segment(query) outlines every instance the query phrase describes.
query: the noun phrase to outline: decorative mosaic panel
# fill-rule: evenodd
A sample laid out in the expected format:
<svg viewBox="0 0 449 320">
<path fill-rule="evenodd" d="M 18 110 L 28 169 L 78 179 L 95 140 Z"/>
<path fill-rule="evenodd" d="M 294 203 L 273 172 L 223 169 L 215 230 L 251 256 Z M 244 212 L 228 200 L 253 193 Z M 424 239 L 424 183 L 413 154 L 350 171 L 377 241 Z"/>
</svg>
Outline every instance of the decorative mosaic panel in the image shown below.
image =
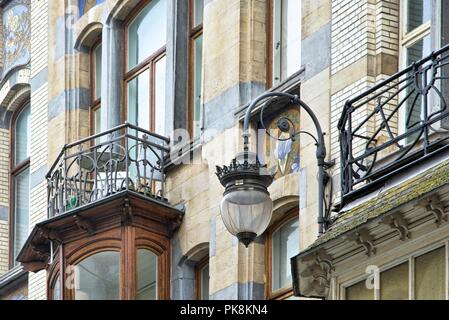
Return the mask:
<svg viewBox="0 0 449 320">
<path fill-rule="evenodd" d="M 18 66 L 25 65 L 30 62 L 30 52 L 31 46 L 30 39 L 31 33 L 30 10 L 30 0 L 16 0 L 11 2 L 4 8 L 3 15 L 3 39 L 4 43 L 3 60 L 3 77 L 12 69 Z"/>
<path fill-rule="evenodd" d="M 79 6 L 80 16 L 81 16 L 85 13 L 87 13 L 90 9 L 99 4 L 103 3 L 106 0 L 79 0 Z"/>
<path fill-rule="evenodd" d="M 300 167 L 299 144 L 299 135 L 296 135 L 294 139 L 289 139 L 293 130 L 289 132 L 283 132 L 278 129 L 277 122 L 280 118 L 287 118 L 295 132 L 300 132 L 300 112 L 296 106 L 290 106 L 283 111 L 283 112 L 265 117 L 264 124 L 271 136 L 271 137 L 262 129 L 262 125 L 259 125 L 258 142 L 258 150 L 259 158 L 262 163 L 267 164 L 268 168 L 271 172 L 276 172 L 275 179 L 295 172 L 299 172 Z M 273 138 L 278 138 L 278 140 Z"/>
</svg>

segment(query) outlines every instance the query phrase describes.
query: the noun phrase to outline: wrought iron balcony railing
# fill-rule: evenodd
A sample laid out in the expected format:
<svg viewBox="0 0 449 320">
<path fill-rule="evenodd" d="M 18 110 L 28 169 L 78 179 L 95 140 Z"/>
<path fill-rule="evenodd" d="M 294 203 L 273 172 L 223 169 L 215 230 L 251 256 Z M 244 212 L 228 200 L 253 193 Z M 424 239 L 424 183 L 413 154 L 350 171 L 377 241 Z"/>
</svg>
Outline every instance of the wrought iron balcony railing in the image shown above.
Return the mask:
<svg viewBox="0 0 449 320">
<path fill-rule="evenodd" d="M 64 146 L 55 162 L 47 175 L 48 191 L 48 213 L 49 217 L 61 214 L 70 210 L 84 206 L 114 195 L 123 191 L 131 191 L 139 193 L 146 197 L 166 202 L 164 195 L 165 170 L 164 161 L 169 152 L 169 139 L 129 124 L 125 124 L 115 128 Z"/>
<path fill-rule="evenodd" d="M 347 102 L 338 125 L 340 132 L 341 162 L 341 185 L 343 202 L 370 191 L 400 170 L 406 169 L 448 147 L 449 137 L 449 110 L 447 104 L 449 100 L 449 46 L 446 46 L 423 59 L 414 63 L 406 68 L 363 93 Z"/>
</svg>

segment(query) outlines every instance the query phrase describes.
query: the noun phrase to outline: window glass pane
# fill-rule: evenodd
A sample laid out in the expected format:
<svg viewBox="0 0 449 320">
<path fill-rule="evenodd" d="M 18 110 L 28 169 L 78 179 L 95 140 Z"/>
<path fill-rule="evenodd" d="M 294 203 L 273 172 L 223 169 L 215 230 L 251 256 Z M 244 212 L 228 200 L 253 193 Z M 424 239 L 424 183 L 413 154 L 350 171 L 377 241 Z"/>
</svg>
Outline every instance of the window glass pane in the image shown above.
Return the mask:
<svg viewBox="0 0 449 320">
<path fill-rule="evenodd" d="M 155 133 L 163 135 L 165 134 L 165 111 L 166 107 L 165 103 L 166 71 L 166 56 L 157 61 L 155 67 Z"/>
<path fill-rule="evenodd" d="M 20 113 L 17 118 L 15 123 L 14 134 L 14 164 L 16 165 L 24 161 L 29 158 L 30 150 L 30 139 L 29 135 L 30 129 L 30 106 L 26 106 Z"/>
<path fill-rule="evenodd" d="M 415 260 L 415 300 L 441 300 L 445 299 L 445 247 L 440 248 L 418 257 Z"/>
<path fill-rule="evenodd" d="M 298 230 L 299 224 L 299 220 L 295 218 L 285 224 L 275 232 L 273 233 L 272 240 L 272 291 L 291 286 L 292 282 L 290 262 L 290 258 L 299 252 L 299 234 Z"/>
<path fill-rule="evenodd" d="M 408 0 L 407 15 L 407 32 L 409 32 L 423 24 L 431 20 L 432 4 L 432 0 Z"/>
<path fill-rule="evenodd" d="M 14 257 L 18 257 L 17 256 L 26 240 L 28 235 L 29 217 L 29 173 L 29 167 L 14 177 Z"/>
<path fill-rule="evenodd" d="M 102 46 L 101 44 L 96 47 L 94 54 L 95 64 L 95 92 L 94 99 L 96 100 L 100 98 L 101 96 L 101 87 L 102 59 Z"/>
<path fill-rule="evenodd" d="M 157 281 L 158 275 L 158 258 L 156 254 L 149 250 L 145 249 L 137 249 L 137 293 L 136 300 L 157 300 L 158 296 L 158 285 Z"/>
<path fill-rule="evenodd" d="M 416 94 L 411 94 L 411 96 L 407 99 L 406 104 L 406 113 L 404 121 L 405 129 L 404 131 L 408 131 L 415 128 L 420 124 L 422 110 L 423 100 L 424 96 L 420 95 L 416 100 L 415 98 Z M 431 38 L 429 34 L 406 49 L 406 53 L 407 65 L 411 65 L 413 62 L 418 61 L 425 57 L 431 53 Z M 415 140 L 417 136 L 413 135 L 409 137 L 405 140 L 409 143 Z M 406 90 L 408 94 L 415 86 L 409 86 Z"/>
<path fill-rule="evenodd" d="M 380 300 L 405 300 L 409 299 L 409 266 L 408 262 L 407 262 L 385 271 L 380 274 Z"/>
<path fill-rule="evenodd" d="M 194 10 L 194 18 L 193 25 L 194 27 L 198 26 L 203 23 L 203 16 L 204 4 L 204 0 L 193 0 Z"/>
<path fill-rule="evenodd" d="M 148 130 L 150 129 L 149 118 L 150 120 L 149 109 L 149 72 L 150 71 L 146 70 L 128 83 L 128 119 L 129 123 L 130 123 Z"/>
<path fill-rule="evenodd" d="M 203 59 L 202 55 L 203 43 L 203 36 L 201 35 L 195 39 L 194 48 L 194 98 L 193 119 L 194 123 L 193 124 L 193 134 L 194 138 L 199 137 L 201 128 L 200 122 L 201 114 L 201 101 L 202 79 L 202 65 Z"/>
<path fill-rule="evenodd" d="M 60 300 L 60 278 L 58 277 L 55 282 L 54 284 L 53 291 L 53 295 L 52 299 L 55 300 Z"/>
<path fill-rule="evenodd" d="M 101 128 L 101 107 L 98 107 L 94 112 L 94 134 L 100 133 L 102 129 Z"/>
<path fill-rule="evenodd" d="M 363 280 L 363 281 L 348 287 L 345 290 L 345 299 L 348 300 L 374 300 L 374 290 L 372 289 L 368 289 L 366 285 L 366 280 Z"/>
<path fill-rule="evenodd" d="M 93 112 L 93 118 L 94 116 L 93 123 L 93 134 L 97 134 L 102 132 L 101 115 L 101 106 L 98 106 Z M 100 137 L 95 140 L 95 141 L 97 144 L 101 142 L 101 137 Z"/>
<path fill-rule="evenodd" d="M 128 71 L 150 56 L 165 45 L 167 34 L 167 11 L 166 0 L 152 0 L 138 15 L 129 26 L 128 31 Z"/>
<path fill-rule="evenodd" d="M 209 300 L 209 265 L 206 265 L 201 271 L 201 300 Z"/>
<path fill-rule="evenodd" d="M 301 42 L 301 1 L 295 0 L 283 0 L 282 7 L 282 64 L 282 76 L 283 80 L 289 77 L 300 69 L 300 60 L 301 56 L 300 52 Z"/>
<path fill-rule="evenodd" d="M 75 300 L 119 300 L 120 284 L 120 252 L 104 251 L 93 255 L 87 258 L 77 265 L 75 276 L 76 285 L 75 292 Z"/>
<path fill-rule="evenodd" d="M 288 78 L 300 69 L 301 63 L 301 1 L 295 0 L 275 0 L 274 4 L 273 39 L 273 81 L 275 85 Z"/>
</svg>

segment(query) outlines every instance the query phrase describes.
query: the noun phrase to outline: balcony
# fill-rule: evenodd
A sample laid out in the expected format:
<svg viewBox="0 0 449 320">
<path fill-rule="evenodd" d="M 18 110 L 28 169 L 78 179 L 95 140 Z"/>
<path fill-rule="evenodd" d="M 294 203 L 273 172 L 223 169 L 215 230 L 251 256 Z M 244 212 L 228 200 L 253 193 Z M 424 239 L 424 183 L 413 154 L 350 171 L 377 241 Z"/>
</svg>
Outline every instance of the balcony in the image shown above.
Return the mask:
<svg viewBox="0 0 449 320">
<path fill-rule="evenodd" d="M 64 146 L 55 162 L 47 175 L 48 189 L 48 218 L 63 214 L 71 210 L 86 208 L 98 202 L 103 202 L 120 193 L 127 193 L 132 192 L 141 197 L 150 199 L 167 204 L 164 194 L 165 171 L 164 162 L 169 152 L 169 139 L 129 124 L 125 124 L 115 128 Z"/>
<path fill-rule="evenodd" d="M 338 125 L 340 138 L 341 154 L 341 179 L 342 205 L 380 188 L 386 180 L 425 161 L 449 148 L 449 110 L 447 104 L 449 100 L 449 46 L 446 46 L 415 63 L 347 102 Z"/>
<path fill-rule="evenodd" d="M 28 271 L 36 272 L 48 268 L 49 263 L 55 267 L 56 253 L 64 252 L 64 259 L 70 259 L 71 255 L 70 251 L 96 244 L 100 247 L 107 246 L 134 248 L 136 243 L 143 245 L 151 243 L 166 260 L 168 253 L 169 240 L 182 222 L 184 212 L 170 205 L 164 194 L 164 188 L 166 172 L 166 163 L 169 153 L 169 139 L 129 124 L 124 124 L 115 128 L 64 146 L 47 176 L 48 190 L 48 219 L 35 225 L 17 258 Z"/>
</svg>

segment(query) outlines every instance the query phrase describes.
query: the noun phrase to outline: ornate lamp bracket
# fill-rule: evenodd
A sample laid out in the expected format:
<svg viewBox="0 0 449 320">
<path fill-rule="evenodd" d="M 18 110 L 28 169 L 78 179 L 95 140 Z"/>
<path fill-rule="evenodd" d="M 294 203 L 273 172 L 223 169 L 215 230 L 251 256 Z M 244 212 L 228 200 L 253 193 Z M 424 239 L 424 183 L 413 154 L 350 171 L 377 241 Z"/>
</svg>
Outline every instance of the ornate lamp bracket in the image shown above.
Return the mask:
<svg viewBox="0 0 449 320">
<path fill-rule="evenodd" d="M 250 135 L 249 126 L 252 111 L 260 102 L 270 98 L 285 98 L 289 105 L 293 105 L 305 111 L 311 119 L 316 129 L 316 135 L 306 131 L 296 131 L 292 120 L 285 116 L 281 117 L 277 120 L 277 126 L 280 131 L 290 135 L 286 138 L 273 137 L 267 129 L 264 122 L 264 113 L 267 103 L 263 106 L 260 112 L 260 119 L 261 127 L 265 130 L 267 135 L 274 139 L 281 141 L 291 140 L 295 140 L 299 134 L 305 134 L 309 136 L 315 141 L 316 149 L 316 155 L 318 170 L 318 216 L 319 234 L 321 235 L 330 223 L 330 219 L 325 212 L 324 203 L 325 205 L 325 188 L 330 179 L 330 177 L 326 171 L 335 164 L 335 161 L 326 162 L 326 150 L 323 131 L 317 117 L 310 107 L 296 95 L 282 92 L 269 92 L 260 96 L 251 102 L 246 111 L 244 122 L 243 134 L 244 144 L 244 150 L 248 151 L 249 139 Z M 328 205 L 330 209 L 330 202 Z M 330 210 L 325 211 L 330 212 Z"/>
</svg>

